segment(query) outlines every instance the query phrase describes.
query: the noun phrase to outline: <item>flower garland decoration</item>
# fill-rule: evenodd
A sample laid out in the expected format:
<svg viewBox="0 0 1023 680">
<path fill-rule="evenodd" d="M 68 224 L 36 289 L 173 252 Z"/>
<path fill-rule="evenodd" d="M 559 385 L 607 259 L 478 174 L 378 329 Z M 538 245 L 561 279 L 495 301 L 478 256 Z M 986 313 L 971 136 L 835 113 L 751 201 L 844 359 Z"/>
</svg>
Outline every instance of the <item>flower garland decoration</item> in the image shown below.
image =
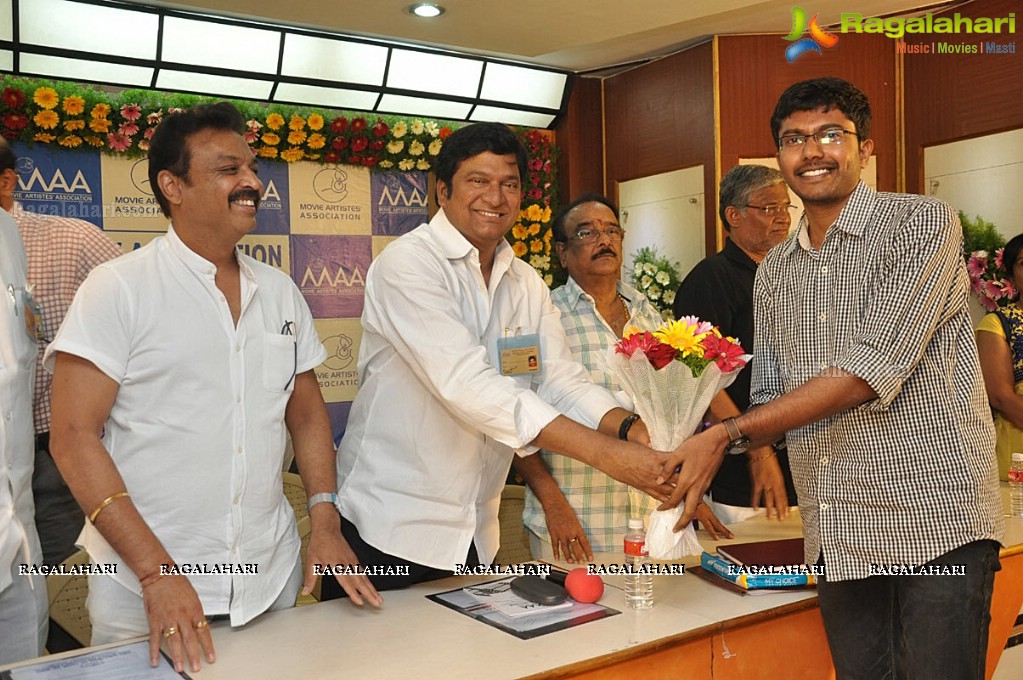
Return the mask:
<svg viewBox="0 0 1023 680">
<path fill-rule="evenodd" d="M 517 136 L 525 149 L 528 157 L 526 177 L 522 178 L 522 201 L 518 221 L 506 236 L 515 255 L 532 266 L 550 288 L 564 280 L 564 276 L 558 276 L 560 269 L 555 258 L 551 258 L 553 232 L 551 223 L 552 213 L 556 211 L 556 148 L 549 133 L 540 130 L 518 129 Z"/>
<path fill-rule="evenodd" d="M 710 365 L 715 363 L 723 374 L 742 368 L 747 364 L 748 357 L 737 339 L 723 336 L 718 328 L 693 316 L 687 316 L 677 320 L 669 321 L 652 331 L 644 331 L 634 327 L 629 327 L 615 346 L 615 353 L 630 357 L 638 350 L 644 354 L 651 366 L 658 371 L 676 361 L 687 366 L 695 379 Z"/>
<path fill-rule="evenodd" d="M 655 308 L 667 319 L 673 319 L 673 304 L 680 281 L 680 268 L 677 262 L 672 262 L 666 257 L 658 254 L 656 247 L 642 247 L 634 255 L 634 260 L 631 272 L 631 283 L 640 292 L 644 294 Z"/>
<path fill-rule="evenodd" d="M 129 89 L 114 96 L 84 85 L 0 75 L 0 135 L 8 141 L 98 150 L 111 155 L 135 158 L 144 157 L 157 126 L 165 116 L 203 102 L 221 101 L 217 98 Z M 402 117 L 370 117 L 360 113 L 279 106 L 232 100 L 246 121 L 243 135 L 255 154 L 262 159 L 292 163 L 302 161 L 359 166 L 404 172 L 431 170 L 445 140 L 459 124 Z M 528 172 L 523 181 L 523 198 L 519 219 L 507 237 L 517 256 L 533 266 L 550 287 L 564 280 L 557 263 L 551 259 L 551 215 L 556 209 L 556 170 L 557 150 L 551 132 L 516 128 L 516 134 L 528 153 Z"/>
</svg>

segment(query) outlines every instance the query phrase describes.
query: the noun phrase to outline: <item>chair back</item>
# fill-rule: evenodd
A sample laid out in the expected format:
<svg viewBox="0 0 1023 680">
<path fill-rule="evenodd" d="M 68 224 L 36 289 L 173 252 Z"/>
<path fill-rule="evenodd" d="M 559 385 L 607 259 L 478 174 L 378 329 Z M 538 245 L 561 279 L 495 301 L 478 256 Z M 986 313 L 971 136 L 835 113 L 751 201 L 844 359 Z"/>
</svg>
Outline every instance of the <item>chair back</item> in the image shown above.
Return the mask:
<svg viewBox="0 0 1023 680">
<path fill-rule="evenodd" d="M 499 511 L 500 537 L 500 546 L 494 561 L 499 564 L 517 564 L 527 562 L 532 559 L 528 534 L 523 522 L 524 498 L 524 486 L 508 484 L 503 489 Z"/>
<path fill-rule="evenodd" d="M 92 629 L 86 603 L 88 593 L 88 576 L 83 574 L 72 575 L 55 574 L 46 576 L 46 583 L 49 605 L 49 614 L 52 621 L 56 623 L 78 642 L 84 646 L 90 646 Z M 78 550 L 61 563 L 68 566 L 90 564 L 89 555 L 83 550 Z"/>
</svg>

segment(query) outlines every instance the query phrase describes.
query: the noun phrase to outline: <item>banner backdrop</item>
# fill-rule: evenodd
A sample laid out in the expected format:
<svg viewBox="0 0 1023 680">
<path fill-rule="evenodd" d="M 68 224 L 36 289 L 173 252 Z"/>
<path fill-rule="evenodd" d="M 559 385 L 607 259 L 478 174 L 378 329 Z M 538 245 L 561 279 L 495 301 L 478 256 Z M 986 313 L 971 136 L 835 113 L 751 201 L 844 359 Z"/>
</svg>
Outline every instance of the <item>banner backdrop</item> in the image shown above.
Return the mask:
<svg viewBox="0 0 1023 680">
<path fill-rule="evenodd" d="M 260 163 L 259 173 L 265 187 L 254 231 L 242 239 L 237 249 L 290 275 L 307 301 L 328 357 L 315 371 L 331 418 L 335 442 L 343 435 L 351 403 L 358 388 L 356 365 L 361 336 L 360 317 L 362 313 L 366 274 L 371 261 L 390 241 L 428 220 L 428 178 L 426 172 L 391 172 L 352 166 L 325 166 L 307 162 L 290 163 Z M 19 184 L 14 196 L 26 210 L 87 220 L 100 227 L 128 253 L 166 232 L 168 221 L 162 214 L 148 182 L 148 161 L 118 158 L 96 152 L 79 151 L 71 152 L 15 143 Z"/>
</svg>

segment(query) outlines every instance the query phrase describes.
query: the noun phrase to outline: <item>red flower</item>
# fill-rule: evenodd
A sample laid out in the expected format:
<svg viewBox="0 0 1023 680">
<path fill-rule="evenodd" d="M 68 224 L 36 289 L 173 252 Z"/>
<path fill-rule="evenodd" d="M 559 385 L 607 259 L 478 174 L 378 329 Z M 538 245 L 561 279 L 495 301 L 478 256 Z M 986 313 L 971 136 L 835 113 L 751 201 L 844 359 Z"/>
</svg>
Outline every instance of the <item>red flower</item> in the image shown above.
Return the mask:
<svg viewBox="0 0 1023 680">
<path fill-rule="evenodd" d="M 378 160 L 378 155 L 369 155 L 365 156 L 361 159 L 361 164 L 367 167 L 375 166 Z"/>
<path fill-rule="evenodd" d="M 349 124 L 347 118 L 343 117 L 339 117 L 334 119 L 331 123 L 330 128 L 332 132 L 337 133 L 342 133 L 347 129 Z"/>
<path fill-rule="evenodd" d="M 737 342 L 725 337 L 718 337 L 713 334 L 709 334 L 702 341 L 704 348 L 704 358 L 715 361 L 722 372 L 729 372 L 745 366 L 747 361 L 743 358 L 744 350 Z"/>
<path fill-rule="evenodd" d="M 0 136 L 1 136 L 8 141 L 12 142 L 17 140 L 17 134 L 13 131 L 9 130 L 5 130 L 0 132 Z"/>
<path fill-rule="evenodd" d="M 660 341 L 649 331 L 644 331 L 640 333 L 634 333 L 620 340 L 615 347 L 615 352 L 630 357 L 637 351 L 642 351 L 650 363 L 655 369 L 659 369 L 671 363 L 677 356 L 679 352 L 675 348 Z"/>
<path fill-rule="evenodd" d="M 336 164 L 340 162 L 341 156 L 338 152 L 334 151 L 328 151 L 325 155 L 324 159 L 326 163 L 331 164 Z"/>
<path fill-rule="evenodd" d="M 452 128 L 448 126 L 444 126 L 440 128 L 438 134 L 439 138 L 443 140 L 450 136 L 453 132 Z"/>
<path fill-rule="evenodd" d="M 388 125 L 382 120 L 378 120 L 378 121 L 372 128 L 372 132 L 374 136 L 379 137 L 383 137 L 388 133 L 389 129 Z"/>
<path fill-rule="evenodd" d="M 354 154 L 348 157 L 348 164 L 353 165 L 357 165 L 361 164 L 362 160 L 362 155 Z"/>
<path fill-rule="evenodd" d="M 337 136 L 332 141 L 331 145 L 335 150 L 340 151 L 348 146 L 349 140 L 346 136 Z"/>
<path fill-rule="evenodd" d="M 531 185 L 535 186 L 539 186 L 540 182 L 540 178 L 539 174 L 535 172 L 531 172 L 529 175 L 529 181 Z"/>
<path fill-rule="evenodd" d="M 537 171 L 541 170 L 543 166 L 543 162 L 538 158 L 531 158 L 528 163 L 528 167 L 530 170 Z"/>
<path fill-rule="evenodd" d="M 369 142 L 369 149 L 373 151 L 379 151 L 383 149 L 385 144 L 383 140 L 376 139 Z"/>
<path fill-rule="evenodd" d="M 5 127 L 15 131 L 24 129 L 29 124 L 29 118 L 23 114 L 15 112 L 16 113 L 9 113 L 3 116 L 2 121 Z"/>
<path fill-rule="evenodd" d="M 366 122 L 363 117 L 354 118 L 351 122 L 351 129 L 353 133 L 359 132 L 363 131 L 366 127 Z"/>
<path fill-rule="evenodd" d="M 363 135 L 357 135 L 352 138 L 351 143 L 351 148 L 354 153 L 360 153 L 366 149 L 369 143 L 368 139 Z M 355 127 L 353 121 L 353 131 Z"/>
<path fill-rule="evenodd" d="M 535 189 L 531 189 L 527 192 L 527 196 L 529 199 L 537 201 L 543 199 L 543 194 L 541 190 L 537 188 L 533 188 Z"/>
<path fill-rule="evenodd" d="M 18 109 L 22 107 L 25 101 L 24 93 L 13 87 L 4 88 L 2 95 L 0 98 L 7 107 L 14 109 Z"/>
</svg>

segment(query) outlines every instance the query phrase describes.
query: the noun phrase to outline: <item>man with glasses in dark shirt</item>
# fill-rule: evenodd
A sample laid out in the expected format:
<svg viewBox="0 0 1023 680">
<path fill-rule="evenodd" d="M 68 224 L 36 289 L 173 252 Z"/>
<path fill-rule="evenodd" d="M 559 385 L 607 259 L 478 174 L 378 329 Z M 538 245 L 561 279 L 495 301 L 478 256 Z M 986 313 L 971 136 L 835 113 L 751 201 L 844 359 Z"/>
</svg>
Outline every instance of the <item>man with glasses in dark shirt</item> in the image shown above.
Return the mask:
<svg viewBox="0 0 1023 680">
<path fill-rule="evenodd" d="M 680 285 L 673 303 L 675 318 L 691 315 L 716 324 L 724 335 L 737 338 L 744 348 L 753 348 L 753 290 L 757 267 L 769 250 L 787 237 L 794 208 L 790 203 L 787 187 L 779 170 L 759 165 L 741 165 L 733 168 L 721 180 L 719 200 L 719 213 L 728 236 L 722 250 L 698 263 Z M 750 450 L 746 456 L 726 457 L 709 488 L 715 511 L 727 522 L 741 521 L 751 516 L 761 505 L 781 519 L 787 516 L 789 505 L 797 502 L 783 442 Z M 711 403 L 711 411 L 718 418 L 735 417 L 749 408 L 751 365 L 746 365 L 733 383 L 720 392 Z"/>
</svg>

